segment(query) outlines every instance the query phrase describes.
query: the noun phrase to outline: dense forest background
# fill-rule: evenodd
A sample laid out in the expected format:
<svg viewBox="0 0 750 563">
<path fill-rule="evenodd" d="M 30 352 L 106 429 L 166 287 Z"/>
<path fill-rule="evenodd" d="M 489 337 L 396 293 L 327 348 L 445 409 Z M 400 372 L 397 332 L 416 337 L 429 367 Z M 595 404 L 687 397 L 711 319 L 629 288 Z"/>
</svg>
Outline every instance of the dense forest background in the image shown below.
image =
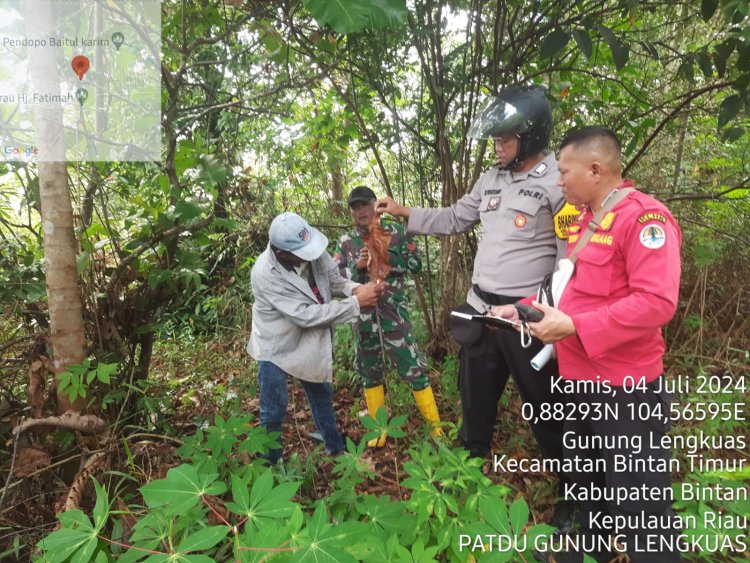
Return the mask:
<svg viewBox="0 0 750 563">
<path fill-rule="evenodd" d="M 665 331 L 670 375 L 716 374 L 734 383 L 730 392 L 711 395 L 712 401 L 747 404 L 742 383 L 750 371 L 750 5 L 744 0 L 583 0 L 563 2 L 514 0 L 162 1 L 163 161 L 70 163 L 66 165 L 0 164 L 0 437 L 7 448 L 1 451 L 0 554 L 28 560 L 37 541 L 62 523 L 33 556 L 45 561 L 106 561 L 113 557 L 134 561 L 287 560 L 349 561 L 512 560 L 513 554 L 461 552 L 457 529 L 507 530 L 528 538 L 550 532 L 542 524 L 554 499 L 554 477 L 483 476 L 480 464 L 446 445 L 430 442 L 399 383 L 391 383 L 391 420 L 358 422 L 361 388 L 355 372 L 351 327 L 336 329 L 336 375 L 338 416 L 353 439 L 346 459 L 326 460 L 306 434 L 312 427 L 298 389 L 293 392 L 295 416 L 286 440 L 292 455 L 283 470 L 270 472 L 256 456 L 269 442 L 250 420 L 256 409 L 254 365 L 243 351 L 250 329 L 250 268 L 266 246 L 269 221 L 284 209 L 301 214 L 335 241 L 351 223 L 344 196 L 359 183 L 413 206 L 445 206 L 456 201 L 494 160 L 486 144 L 465 138 L 479 107 L 502 87 L 519 83 L 545 85 L 554 113 L 553 146 L 571 126 L 600 123 L 616 129 L 623 142 L 627 176 L 670 207 L 683 229 L 683 275 L 679 311 Z M 449 437 L 458 419 L 455 348 L 446 329 L 446 318 L 469 287 L 476 232 L 451 237 L 418 239 L 425 267 L 410 289 L 417 334 L 428 355 Z M 499 424 L 497 445 L 523 456 L 535 448 L 511 394 Z M 682 421 L 682 430 L 747 434 L 748 422 L 737 417 L 730 420 Z M 361 437 L 386 425 L 396 440 L 381 452 L 365 452 Z M 747 502 L 720 506 L 685 501 L 674 506 L 683 513 L 723 510 L 748 515 Z M 734 481 L 746 488 L 750 472 L 734 474 L 680 474 L 675 479 Z M 44 220 L 62 220 L 62 227 L 45 237 Z M 738 556 L 705 552 L 693 557 L 714 561 Z M 88 413 L 81 417 L 59 417 L 72 405 Z M 747 459 L 746 450 L 723 455 Z"/>
</svg>

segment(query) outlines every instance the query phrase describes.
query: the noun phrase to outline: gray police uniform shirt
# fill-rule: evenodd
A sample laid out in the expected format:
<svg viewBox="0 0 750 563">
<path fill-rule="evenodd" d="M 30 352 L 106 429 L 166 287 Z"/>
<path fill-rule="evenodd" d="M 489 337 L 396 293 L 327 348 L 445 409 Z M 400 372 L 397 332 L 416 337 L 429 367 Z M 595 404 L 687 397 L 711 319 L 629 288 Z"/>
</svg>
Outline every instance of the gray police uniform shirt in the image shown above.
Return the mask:
<svg viewBox="0 0 750 563">
<path fill-rule="evenodd" d="M 558 177 L 557 162 L 552 152 L 545 150 L 543 160 L 528 171 L 517 173 L 494 167 L 484 173 L 477 181 L 471 191 L 450 207 L 435 209 L 411 208 L 407 226 L 407 234 L 449 235 L 465 231 L 481 222 L 481 237 L 474 263 L 472 283 L 486 293 L 521 298 L 535 293 L 544 276 L 555 269 L 556 259 L 565 255 L 565 228 L 555 229 L 555 220 L 565 221 L 556 217 L 565 204 L 561 190 L 556 184 Z M 486 305 L 471 289 L 466 300 L 475 309 L 482 311 Z"/>
</svg>

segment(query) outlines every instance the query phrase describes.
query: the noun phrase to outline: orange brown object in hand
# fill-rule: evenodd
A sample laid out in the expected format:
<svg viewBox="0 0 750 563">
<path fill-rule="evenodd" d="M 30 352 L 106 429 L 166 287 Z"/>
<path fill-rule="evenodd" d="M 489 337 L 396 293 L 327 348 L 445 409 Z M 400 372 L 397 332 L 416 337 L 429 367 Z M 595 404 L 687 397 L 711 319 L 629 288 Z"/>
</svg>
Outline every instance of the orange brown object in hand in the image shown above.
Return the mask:
<svg viewBox="0 0 750 563">
<path fill-rule="evenodd" d="M 375 215 L 372 219 L 367 233 L 362 238 L 369 250 L 370 258 L 367 269 L 367 273 L 373 281 L 378 282 L 383 281 L 391 270 L 388 258 L 388 251 L 391 240 L 391 234 L 384 230 L 381 225 L 379 216 Z"/>
</svg>

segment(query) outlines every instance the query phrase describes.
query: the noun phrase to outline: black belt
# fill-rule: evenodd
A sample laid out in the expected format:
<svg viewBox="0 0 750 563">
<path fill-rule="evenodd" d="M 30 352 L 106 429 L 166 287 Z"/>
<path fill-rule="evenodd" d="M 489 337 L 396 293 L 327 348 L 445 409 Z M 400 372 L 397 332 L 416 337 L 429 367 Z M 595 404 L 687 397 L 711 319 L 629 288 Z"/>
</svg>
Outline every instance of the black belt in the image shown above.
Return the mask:
<svg viewBox="0 0 750 563">
<path fill-rule="evenodd" d="M 472 289 L 475 294 L 486 303 L 490 305 L 503 305 L 511 303 L 514 303 L 521 298 L 515 297 L 505 296 L 486 292 L 480 289 L 477 285 L 473 285 Z"/>
</svg>

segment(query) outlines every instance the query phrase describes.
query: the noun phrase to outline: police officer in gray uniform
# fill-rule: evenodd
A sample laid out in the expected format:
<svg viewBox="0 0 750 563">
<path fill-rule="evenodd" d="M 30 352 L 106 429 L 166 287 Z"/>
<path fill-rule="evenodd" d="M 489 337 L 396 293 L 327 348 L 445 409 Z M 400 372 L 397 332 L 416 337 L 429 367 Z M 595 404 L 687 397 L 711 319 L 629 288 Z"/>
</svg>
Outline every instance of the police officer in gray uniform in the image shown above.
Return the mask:
<svg viewBox="0 0 750 563">
<path fill-rule="evenodd" d="M 542 88 L 521 86 L 505 89 L 484 109 L 470 129 L 469 136 L 476 139 L 493 139 L 498 164 L 479 177 L 471 191 L 450 207 L 438 209 L 407 208 L 388 198 L 377 201 L 377 211 L 408 218 L 407 234 L 448 235 L 463 232 L 480 223 L 481 237 L 475 259 L 472 280 L 473 286 L 468 292 L 467 303 L 458 309 L 473 314 L 483 314 L 493 305 L 512 303 L 535 292 L 544 276 L 554 270 L 558 255 L 564 256 L 566 227 L 579 213 L 571 206 L 566 206 L 561 191 L 557 186 L 558 170 L 554 154 L 547 150 L 552 124 L 551 109 Z M 529 349 L 522 348 L 518 334 L 512 331 L 495 331 L 469 321 L 461 325 L 453 323 L 452 333 L 461 346 L 459 380 L 463 417 L 459 438 L 473 456 L 484 457 L 489 454 L 499 400 L 511 373 L 522 398 L 536 407 L 560 398 L 551 396 L 550 380 L 558 375 L 556 363 L 551 361 L 541 372 L 534 372 L 529 362 L 542 346 L 537 340 Z M 562 422 L 538 421 L 531 427 L 545 457 L 562 459 Z"/>
</svg>

